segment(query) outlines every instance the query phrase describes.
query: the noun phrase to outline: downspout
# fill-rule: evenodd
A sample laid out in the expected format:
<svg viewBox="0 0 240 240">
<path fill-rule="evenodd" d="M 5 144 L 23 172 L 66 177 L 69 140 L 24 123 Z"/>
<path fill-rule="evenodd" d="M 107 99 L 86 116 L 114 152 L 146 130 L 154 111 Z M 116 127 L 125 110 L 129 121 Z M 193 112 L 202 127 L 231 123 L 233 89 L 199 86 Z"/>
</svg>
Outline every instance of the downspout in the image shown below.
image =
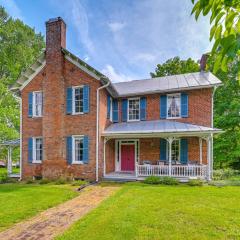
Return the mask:
<svg viewBox="0 0 240 240">
<path fill-rule="evenodd" d="M 98 182 L 99 178 L 98 170 L 99 166 L 99 153 L 98 155 L 99 147 L 99 94 L 100 90 L 101 90 L 109 86 L 110 85 L 110 81 L 108 79 L 108 82 L 104 85 L 98 88 L 97 91 L 97 109 L 96 126 L 96 182 Z"/>
<path fill-rule="evenodd" d="M 212 113 L 211 126 L 213 129 L 214 125 L 214 96 L 218 86 L 214 86 L 213 92 L 212 95 Z M 210 176 L 212 180 L 213 174 L 213 134 L 211 134 L 211 149 L 212 147 L 211 152 L 211 160 L 212 158 L 211 165 L 211 176 Z"/>
</svg>

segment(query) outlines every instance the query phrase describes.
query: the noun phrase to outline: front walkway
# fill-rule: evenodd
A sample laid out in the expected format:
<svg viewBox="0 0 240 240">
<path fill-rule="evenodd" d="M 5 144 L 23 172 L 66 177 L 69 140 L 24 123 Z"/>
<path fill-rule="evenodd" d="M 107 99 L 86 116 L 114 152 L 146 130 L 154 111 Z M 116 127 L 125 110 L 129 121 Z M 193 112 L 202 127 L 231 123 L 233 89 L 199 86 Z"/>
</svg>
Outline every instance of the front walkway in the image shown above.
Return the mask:
<svg viewBox="0 0 240 240">
<path fill-rule="evenodd" d="M 49 240 L 64 232 L 69 226 L 82 217 L 90 211 L 98 206 L 101 202 L 107 198 L 117 190 L 118 190 L 118 187 L 108 187 L 92 186 L 84 189 L 82 193 L 77 197 L 64 203 L 52 208 L 47 210 L 32 218 L 26 221 L 21 222 L 9 229 L 0 233 L 0 239 L 9 240 Z"/>
</svg>

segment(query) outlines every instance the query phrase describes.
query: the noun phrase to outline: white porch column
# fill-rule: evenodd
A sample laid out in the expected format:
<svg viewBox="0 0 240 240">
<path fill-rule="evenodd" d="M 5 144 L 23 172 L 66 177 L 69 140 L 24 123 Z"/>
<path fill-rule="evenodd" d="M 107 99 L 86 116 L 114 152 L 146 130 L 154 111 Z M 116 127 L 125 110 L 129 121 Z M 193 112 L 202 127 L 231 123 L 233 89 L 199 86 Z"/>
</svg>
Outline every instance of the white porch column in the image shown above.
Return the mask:
<svg viewBox="0 0 240 240">
<path fill-rule="evenodd" d="M 106 173 L 106 144 L 107 140 L 105 137 L 104 139 L 103 154 L 103 166 L 104 164 L 103 169 L 103 177 L 105 177 Z"/>
<path fill-rule="evenodd" d="M 9 176 L 12 172 L 12 148 L 10 145 L 8 148 L 8 159 L 7 168 L 8 174 Z"/>
<path fill-rule="evenodd" d="M 201 165 L 202 163 L 202 139 L 203 138 L 199 137 L 199 159 Z"/>
<path fill-rule="evenodd" d="M 174 138 L 171 137 L 167 138 L 169 148 L 168 151 L 169 155 L 168 153 L 169 164 L 168 175 L 171 176 L 172 174 L 172 156 L 171 158 L 172 152 L 172 147 L 171 149 L 172 145 L 173 139 Z"/>
<path fill-rule="evenodd" d="M 211 178 L 212 170 L 212 140 L 211 136 L 208 136 L 206 140 L 207 140 L 207 152 L 208 166 L 207 164 L 208 168 L 206 169 L 208 169 L 207 178 L 210 182 Z"/>
</svg>

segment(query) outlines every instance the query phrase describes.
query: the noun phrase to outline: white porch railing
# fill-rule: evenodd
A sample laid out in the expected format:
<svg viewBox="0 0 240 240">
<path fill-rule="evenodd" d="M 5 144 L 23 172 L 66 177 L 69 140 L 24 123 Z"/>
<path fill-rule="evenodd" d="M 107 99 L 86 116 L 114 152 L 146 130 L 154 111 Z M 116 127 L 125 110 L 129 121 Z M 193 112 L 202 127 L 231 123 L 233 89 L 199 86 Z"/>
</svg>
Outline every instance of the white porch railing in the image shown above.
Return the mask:
<svg viewBox="0 0 240 240">
<path fill-rule="evenodd" d="M 172 165 L 171 168 L 171 172 L 169 172 L 169 166 L 167 165 L 162 165 L 164 166 L 158 165 L 137 165 L 137 176 L 141 177 L 152 176 L 163 176 L 182 177 L 190 177 L 205 178 L 207 175 L 207 166 L 205 165 Z"/>
</svg>

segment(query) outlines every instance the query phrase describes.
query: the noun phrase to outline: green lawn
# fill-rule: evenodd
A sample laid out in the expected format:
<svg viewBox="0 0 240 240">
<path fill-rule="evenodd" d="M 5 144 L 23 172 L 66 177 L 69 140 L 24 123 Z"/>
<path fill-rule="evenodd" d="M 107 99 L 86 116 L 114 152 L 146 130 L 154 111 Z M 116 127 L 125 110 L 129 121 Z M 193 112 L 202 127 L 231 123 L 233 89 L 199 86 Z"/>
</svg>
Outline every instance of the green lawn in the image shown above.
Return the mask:
<svg viewBox="0 0 240 240">
<path fill-rule="evenodd" d="M 1 231 L 22 220 L 30 217 L 35 215 L 39 212 L 58 204 L 72 198 L 78 194 L 71 186 L 67 185 L 44 185 L 22 184 L 0 184 L 0 231 Z"/>
<path fill-rule="evenodd" d="M 59 240 L 72 240 L 76 239 L 87 240 L 96 239 L 100 240 L 117 239 L 121 240 L 136 239 L 194 239 L 198 240 L 211 239 L 240 239 L 240 187 L 224 187 L 220 188 L 211 186 L 198 187 L 182 186 L 153 186 L 133 183 L 131 184 L 125 184 L 121 190 L 101 204 L 100 206 L 74 225 L 63 235 L 57 238 Z"/>
</svg>

